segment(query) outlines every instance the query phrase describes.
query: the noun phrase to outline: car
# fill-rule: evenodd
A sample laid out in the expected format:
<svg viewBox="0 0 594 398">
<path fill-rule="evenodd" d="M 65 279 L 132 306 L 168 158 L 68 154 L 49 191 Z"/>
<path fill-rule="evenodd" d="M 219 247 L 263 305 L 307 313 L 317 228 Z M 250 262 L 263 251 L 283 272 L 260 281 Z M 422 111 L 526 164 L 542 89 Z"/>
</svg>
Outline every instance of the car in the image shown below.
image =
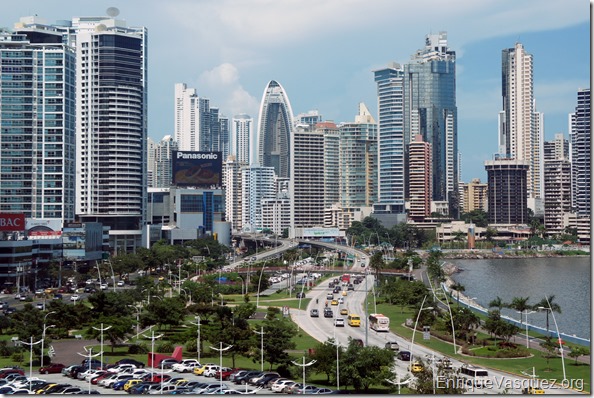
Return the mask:
<svg viewBox="0 0 594 398">
<path fill-rule="evenodd" d="M 334 295 L 332 293 L 328 293 L 326 299 L 328 300 L 332 300 L 334 299 Z"/>
<path fill-rule="evenodd" d="M 393 341 L 390 341 L 385 343 L 385 347 L 386 349 L 390 349 L 394 351 L 398 351 L 399 350 L 399 346 L 397 342 Z"/>
<path fill-rule="evenodd" d="M 238 370 L 237 368 L 231 369 L 233 368 L 224 367 L 223 368 L 215 373 L 214 378 L 220 380 L 229 380 L 231 374 L 237 371 Z"/>
<path fill-rule="evenodd" d="M 526 387 L 522 390 L 522 394 L 545 394 L 544 389 L 537 387 L 529 386 L 531 387 Z"/>
<path fill-rule="evenodd" d="M 179 362 L 181 363 L 176 363 L 171 366 L 172 371 L 183 373 L 184 372 L 192 372 L 195 368 L 203 366 L 195 359 L 186 359 Z"/>
<path fill-rule="evenodd" d="M 345 322 L 344 318 L 336 318 L 334 321 L 334 326 L 337 327 L 343 327 L 345 326 Z"/>
<path fill-rule="evenodd" d="M 339 304 L 344 304 L 344 299 L 343 297 L 339 297 L 338 300 Z"/>
<path fill-rule="evenodd" d="M 174 364 L 182 362 L 180 361 L 179 361 L 174 358 L 165 358 L 160 361 L 159 362 L 156 368 L 170 369 L 173 365 Z"/>
<path fill-rule="evenodd" d="M 347 296 L 347 291 L 345 291 L 343 290 L 341 294 L 343 295 L 341 296 Z"/>
<path fill-rule="evenodd" d="M 399 351 L 399 352 L 396 357 L 397 357 L 397 359 L 404 361 L 410 361 L 411 357 L 411 355 L 410 351 Z"/>
<path fill-rule="evenodd" d="M 45 309 L 45 305 L 44 302 L 40 302 L 36 303 L 36 308 L 40 310 L 44 310 Z"/>
<path fill-rule="evenodd" d="M 350 291 L 354 291 L 354 286 L 353 284 L 349 284 L 347 287 L 347 290 Z"/>
<path fill-rule="evenodd" d="M 100 289 L 102 290 L 106 290 L 108 289 L 108 285 L 104 283 L 100 284 Z"/>
<path fill-rule="evenodd" d="M 220 366 L 218 365 L 207 365 L 202 374 L 202 376 L 207 377 L 214 377 L 215 374 L 218 370 L 219 372 Z"/>
<path fill-rule="evenodd" d="M 73 294 L 70 298 L 70 300 L 75 302 L 79 300 L 80 298 L 81 297 L 77 294 Z"/>
<path fill-rule="evenodd" d="M 264 372 L 252 370 L 254 371 L 249 371 L 241 376 L 235 377 L 234 382 L 236 384 L 247 384 L 250 379 L 256 377 Z"/>
<path fill-rule="evenodd" d="M 348 315 L 348 310 L 346 308 L 342 308 L 340 311 L 340 315 Z"/>
<path fill-rule="evenodd" d="M 60 363 L 53 363 L 55 364 L 50 364 L 39 368 L 39 373 L 44 374 L 57 373 L 61 373 L 62 371 L 65 367 L 65 365 Z"/>
<path fill-rule="evenodd" d="M 125 282 L 121 280 L 117 282 L 117 286 L 119 287 L 123 287 L 125 284 Z"/>
<path fill-rule="evenodd" d="M 306 298 L 306 296 L 304 292 L 298 292 L 296 296 L 296 298 Z"/>
<path fill-rule="evenodd" d="M 277 392 L 281 392 L 285 387 L 292 383 L 294 383 L 294 381 L 287 379 L 282 379 L 272 384 L 271 388 L 270 386 L 271 391 L 277 393 Z"/>
<path fill-rule="evenodd" d="M 193 374 L 198 375 L 203 375 L 207 368 L 211 366 L 216 366 L 216 364 L 212 363 L 206 363 L 208 364 L 203 364 L 200 366 L 194 368 L 193 373 Z"/>
<path fill-rule="evenodd" d="M 333 293 L 337 294 L 337 292 L 338 294 L 341 290 L 340 286 L 335 286 L 334 290 L 333 288 Z"/>
<path fill-rule="evenodd" d="M 416 362 L 412 364 L 411 364 L 408 369 L 413 373 L 418 373 L 423 371 L 424 370 L 424 366 L 420 363 Z"/>
<path fill-rule="evenodd" d="M 336 306 L 338 305 L 338 300 L 335 299 L 331 301 L 331 305 Z"/>
<path fill-rule="evenodd" d="M 324 311 L 324 317 L 327 318 L 333 318 L 333 311 L 329 308 L 325 308 Z"/>
<path fill-rule="evenodd" d="M 310 317 L 319 317 L 319 310 L 317 309 L 312 309 L 310 312 Z"/>
<path fill-rule="evenodd" d="M 136 368 L 143 368 L 145 367 L 145 363 L 142 362 L 132 358 L 124 358 L 115 362 L 116 365 L 126 364 L 130 364 L 136 366 Z"/>
</svg>

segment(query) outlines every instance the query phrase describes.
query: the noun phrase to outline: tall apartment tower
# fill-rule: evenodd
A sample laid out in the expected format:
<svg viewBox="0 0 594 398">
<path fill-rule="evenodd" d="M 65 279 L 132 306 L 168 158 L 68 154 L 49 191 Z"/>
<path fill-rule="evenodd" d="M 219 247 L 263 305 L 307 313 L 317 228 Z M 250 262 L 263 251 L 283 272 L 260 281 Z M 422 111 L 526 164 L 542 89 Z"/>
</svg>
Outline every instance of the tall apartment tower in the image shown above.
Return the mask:
<svg viewBox="0 0 594 398">
<path fill-rule="evenodd" d="M 152 159 L 152 163 L 148 166 L 152 171 L 149 176 L 149 186 L 156 188 L 169 188 L 172 184 L 172 171 L 171 167 L 172 159 L 172 151 L 178 150 L 178 146 L 177 143 L 171 135 L 166 135 L 160 141 L 149 146 L 149 159 Z"/>
<path fill-rule="evenodd" d="M 574 112 L 570 116 L 571 155 L 572 171 L 572 206 L 578 217 L 590 217 L 591 209 L 591 130 L 590 109 L 591 105 L 590 98 L 590 88 L 577 90 L 577 104 Z"/>
<path fill-rule="evenodd" d="M 374 71 L 374 76 L 377 86 L 378 108 L 378 198 L 373 207 L 373 213 L 375 217 L 381 220 L 385 227 L 406 221 L 405 208 L 405 152 L 406 138 L 404 128 L 404 69 L 400 64 L 391 63 L 385 68 Z"/>
<path fill-rule="evenodd" d="M 251 148 L 250 143 L 253 142 L 252 136 L 255 136 L 253 122 L 253 118 L 246 114 L 240 114 L 233 117 L 232 122 L 232 132 L 231 149 L 230 153 L 235 156 L 235 161 L 239 163 L 250 164 L 253 158 L 251 155 Z"/>
<path fill-rule="evenodd" d="M 293 148 L 291 159 L 290 193 L 291 203 L 291 218 L 294 228 L 303 228 L 323 226 L 324 208 L 324 132 L 315 130 L 308 125 L 298 126 L 294 131 L 290 146 Z"/>
<path fill-rule="evenodd" d="M 142 245 L 141 236 L 146 217 L 147 183 L 146 179 L 147 105 L 147 30 L 143 27 L 128 27 L 124 21 L 115 19 L 117 12 L 108 17 L 75 17 L 67 27 L 68 42 L 76 48 L 76 64 L 77 82 L 76 113 L 77 191 L 76 212 L 81 222 L 99 222 L 110 228 L 110 246 L 113 252 L 131 252 Z"/>
<path fill-rule="evenodd" d="M 457 217 L 459 213 L 458 186 L 459 177 L 458 168 L 457 119 L 456 90 L 456 53 L 448 47 L 446 31 L 435 34 L 430 34 L 426 36 L 424 48 L 419 50 L 411 57 L 411 61 L 404 66 L 404 139 L 405 151 L 418 134 L 422 135 L 424 142 L 431 144 L 432 154 L 431 158 L 433 171 L 432 186 L 432 200 L 448 202 L 450 215 Z"/>
<path fill-rule="evenodd" d="M 344 123 L 339 126 L 340 133 L 338 162 L 339 168 L 339 174 L 340 204 L 342 208 L 349 208 L 365 206 L 370 207 L 376 202 L 377 194 L 377 124 L 365 104 L 360 103 L 358 113 L 355 117 L 354 123 Z"/>
<path fill-rule="evenodd" d="M 275 170 L 271 167 L 263 167 L 255 165 L 241 168 L 241 183 L 242 197 L 241 202 L 242 206 L 241 215 L 242 218 L 241 223 L 243 231 L 252 232 L 263 227 L 262 204 L 265 199 L 276 199 Z"/>
<path fill-rule="evenodd" d="M 497 158 L 497 159 L 485 161 L 485 166 L 488 176 L 488 214 L 490 223 L 507 225 L 528 224 L 529 220 L 528 213 L 528 187 L 527 174 L 529 167 L 528 162 L 522 160 L 505 158 Z"/>
<path fill-rule="evenodd" d="M 432 182 L 432 178 L 433 174 L 431 157 L 432 151 L 431 144 L 423 141 L 423 135 L 417 134 L 409 145 L 409 159 L 408 163 L 409 177 L 409 219 L 416 221 L 422 221 L 431 214 Z"/>
<path fill-rule="evenodd" d="M 206 139 L 205 135 L 208 134 L 210 123 L 210 104 L 208 99 L 200 98 L 197 94 L 195 88 L 188 88 L 185 83 L 176 83 L 174 89 L 175 94 L 174 105 L 174 137 L 178 144 L 179 150 L 186 151 L 199 151 L 206 150 Z"/>
<path fill-rule="evenodd" d="M 226 220 L 231 223 L 232 231 L 239 232 L 243 229 L 242 218 L 242 206 L 243 202 L 242 189 L 242 168 L 247 167 L 247 163 L 237 161 L 234 155 L 230 155 L 227 160 L 223 165 L 223 183 L 225 191 L 225 208 Z"/>
<path fill-rule="evenodd" d="M 2 112 L 0 119 L 0 198 L 0 212 L 24 213 L 26 218 L 53 220 L 61 226 L 75 220 L 75 52 L 70 46 L 63 44 L 62 35 L 56 28 L 46 25 L 37 17 L 26 17 L 16 23 L 14 33 L 0 31 L 0 108 Z"/>
<path fill-rule="evenodd" d="M 544 134 L 543 116 L 535 111 L 535 103 L 533 89 L 533 56 L 525 51 L 522 43 L 516 43 L 515 48 L 503 49 L 502 54 L 502 91 L 503 109 L 499 114 L 499 153 L 502 157 L 526 161 L 529 167 L 528 172 L 528 195 L 532 202 L 542 197 L 542 146 Z M 538 204 L 532 204 L 533 211 Z"/>
<path fill-rule="evenodd" d="M 544 143 L 544 218 L 544 225 L 548 233 L 554 236 L 563 233 L 566 226 L 568 226 L 568 216 L 572 209 L 571 204 L 571 163 L 569 159 L 569 145 L 568 140 L 564 139 L 563 134 L 556 134 L 554 140 Z"/>
<path fill-rule="evenodd" d="M 339 162 L 340 144 L 340 130 L 334 122 L 326 122 L 318 123 L 315 128 L 323 133 L 324 137 L 324 164 L 323 168 L 324 172 L 324 208 L 327 209 L 340 202 L 340 183 L 339 172 L 340 166 Z"/>
<path fill-rule="evenodd" d="M 476 178 L 467 183 L 463 187 L 463 201 L 464 205 L 463 212 L 468 213 L 474 210 L 482 210 L 486 212 L 488 211 L 488 185 L 485 183 L 481 183 L 480 179 Z"/>
<path fill-rule="evenodd" d="M 290 164 L 292 163 L 291 158 L 293 151 L 291 144 L 291 134 L 293 126 L 293 114 L 289 100 L 285 90 L 278 82 L 272 80 L 267 85 L 264 91 L 259 111 L 258 130 L 257 134 L 258 150 L 257 157 L 259 165 L 263 167 L 273 167 L 277 176 L 281 178 L 289 178 L 291 174 Z"/>
<path fill-rule="evenodd" d="M 320 115 L 318 110 L 311 110 L 305 113 L 301 113 L 294 117 L 294 121 L 295 125 L 308 125 L 313 128 L 319 123 L 323 122 L 322 115 Z"/>
</svg>

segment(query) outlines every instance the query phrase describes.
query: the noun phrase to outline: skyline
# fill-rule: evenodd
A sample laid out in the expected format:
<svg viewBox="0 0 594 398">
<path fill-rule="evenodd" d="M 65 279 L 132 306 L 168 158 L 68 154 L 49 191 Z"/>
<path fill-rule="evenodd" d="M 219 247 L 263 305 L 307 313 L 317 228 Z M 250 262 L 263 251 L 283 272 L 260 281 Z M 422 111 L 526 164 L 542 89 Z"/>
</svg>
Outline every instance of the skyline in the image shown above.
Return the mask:
<svg viewBox="0 0 594 398">
<path fill-rule="evenodd" d="M 316 109 L 326 121 L 349 122 L 354 120 L 360 102 L 364 102 L 373 116 L 377 119 L 377 99 L 373 71 L 384 67 L 390 62 L 407 63 L 416 50 L 423 48 L 426 34 L 444 31 L 448 33 L 448 45 L 457 55 L 458 146 L 462 157 L 461 170 L 462 180 L 468 182 L 472 178 L 486 179 L 484 164 L 497 150 L 497 116 L 502 107 L 501 90 L 501 51 L 514 45 L 517 40 L 534 56 L 534 88 L 537 111 L 545 113 L 545 141 L 561 131 L 568 140 L 568 114 L 575 109 L 578 89 L 590 86 L 590 6 L 582 1 L 477 2 L 462 0 L 444 5 L 435 1 L 403 2 L 376 0 L 372 2 L 328 0 L 321 2 L 289 0 L 277 3 L 260 0 L 246 2 L 174 0 L 166 3 L 130 0 L 119 4 L 112 1 L 26 1 L 4 5 L 1 26 L 10 28 L 22 17 L 36 14 L 50 24 L 77 16 L 103 16 L 108 6 L 120 9 L 119 17 L 131 26 L 145 26 L 148 30 L 148 136 L 157 141 L 174 132 L 174 83 L 185 83 L 230 118 L 240 113 L 248 113 L 257 125 L 258 110 L 264 90 L 270 80 L 276 80 L 285 88 L 295 115 Z M 368 11 L 368 17 L 361 18 L 361 10 Z M 400 13 L 413 16 L 401 18 Z"/>
</svg>

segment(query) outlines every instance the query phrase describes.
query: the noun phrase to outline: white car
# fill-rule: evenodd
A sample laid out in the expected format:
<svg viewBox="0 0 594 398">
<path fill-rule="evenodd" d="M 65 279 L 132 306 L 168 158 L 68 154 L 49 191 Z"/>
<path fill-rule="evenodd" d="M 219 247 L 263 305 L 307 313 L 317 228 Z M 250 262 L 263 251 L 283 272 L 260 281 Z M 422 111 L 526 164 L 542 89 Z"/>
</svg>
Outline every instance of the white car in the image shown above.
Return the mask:
<svg viewBox="0 0 594 398">
<path fill-rule="evenodd" d="M 173 371 L 182 373 L 185 372 L 192 372 L 194 368 L 202 366 L 196 359 L 184 359 L 186 360 L 182 360 L 182 362 L 173 364 L 171 368 Z"/>
<path fill-rule="evenodd" d="M 125 284 L 126 283 L 122 280 L 121 280 L 117 282 L 117 286 L 119 287 L 123 287 Z"/>
<path fill-rule="evenodd" d="M 119 373 L 117 374 L 124 373 L 131 373 L 138 368 L 134 365 L 132 364 L 120 364 L 122 365 L 117 365 L 106 370 L 111 373 Z"/>
<path fill-rule="evenodd" d="M 220 366 L 218 365 L 209 365 L 211 366 L 207 366 L 202 375 L 206 377 L 214 377 L 216 373 L 220 368 Z"/>
<path fill-rule="evenodd" d="M 336 318 L 334 324 L 335 327 L 343 327 L 345 326 L 345 322 L 344 318 Z"/>
<path fill-rule="evenodd" d="M 294 381 L 292 380 L 286 379 L 281 381 L 280 381 L 273 384 L 271 388 L 271 391 L 277 393 L 278 393 L 282 392 L 284 388 L 290 384 L 294 383 Z"/>
<path fill-rule="evenodd" d="M 80 296 L 76 294 L 73 294 L 70 298 L 70 300 L 75 302 L 79 300 L 80 298 Z"/>
</svg>

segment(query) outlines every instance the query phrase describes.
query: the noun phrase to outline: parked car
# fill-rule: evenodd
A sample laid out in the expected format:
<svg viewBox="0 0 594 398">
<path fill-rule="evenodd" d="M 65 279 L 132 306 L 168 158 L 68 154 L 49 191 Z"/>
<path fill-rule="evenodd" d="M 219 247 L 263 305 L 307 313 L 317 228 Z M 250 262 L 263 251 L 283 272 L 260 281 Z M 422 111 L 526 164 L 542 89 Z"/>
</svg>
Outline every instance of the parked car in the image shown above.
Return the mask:
<svg viewBox="0 0 594 398">
<path fill-rule="evenodd" d="M 215 373 L 220 369 L 220 366 L 218 365 L 207 365 L 202 374 L 203 376 L 208 377 L 214 377 Z"/>
<path fill-rule="evenodd" d="M 215 373 L 214 378 L 216 379 L 229 380 L 231 374 L 239 370 L 237 369 L 232 369 L 227 367 L 223 367 L 223 368 Z"/>
<path fill-rule="evenodd" d="M 304 292 L 298 292 L 296 296 L 296 298 L 306 298 L 306 296 Z"/>
<path fill-rule="evenodd" d="M 65 367 L 65 365 L 60 363 L 53 363 L 39 368 L 39 373 L 44 374 L 57 373 L 61 373 L 62 371 Z"/>
<path fill-rule="evenodd" d="M 249 371 L 244 374 L 241 376 L 235 377 L 234 382 L 236 384 L 247 384 L 248 380 L 262 373 L 261 371 L 257 371 L 253 370 L 254 371 Z"/>
<path fill-rule="evenodd" d="M 132 358 L 124 358 L 115 362 L 116 365 L 125 364 L 129 364 L 134 365 L 138 368 L 143 368 L 145 367 L 145 363 L 142 362 L 134 359 Z"/>
<path fill-rule="evenodd" d="M 156 368 L 162 369 L 160 368 L 167 369 L 171 369 L 172 365 L 181 362 L 173 358 L 167 358 L 160 360 Z"/>
<path fill-rule="evenodd" d="M 179 363 L 175 363 L 171 365 L 171 369 L 176 372 L 181 372 L 179 373 L 188 372 L 192 372 L 196 367 L 200 367 L 202 365 L 195 359 L 186 359 L 184 360 L 183 360 Z"/>
</svg>

